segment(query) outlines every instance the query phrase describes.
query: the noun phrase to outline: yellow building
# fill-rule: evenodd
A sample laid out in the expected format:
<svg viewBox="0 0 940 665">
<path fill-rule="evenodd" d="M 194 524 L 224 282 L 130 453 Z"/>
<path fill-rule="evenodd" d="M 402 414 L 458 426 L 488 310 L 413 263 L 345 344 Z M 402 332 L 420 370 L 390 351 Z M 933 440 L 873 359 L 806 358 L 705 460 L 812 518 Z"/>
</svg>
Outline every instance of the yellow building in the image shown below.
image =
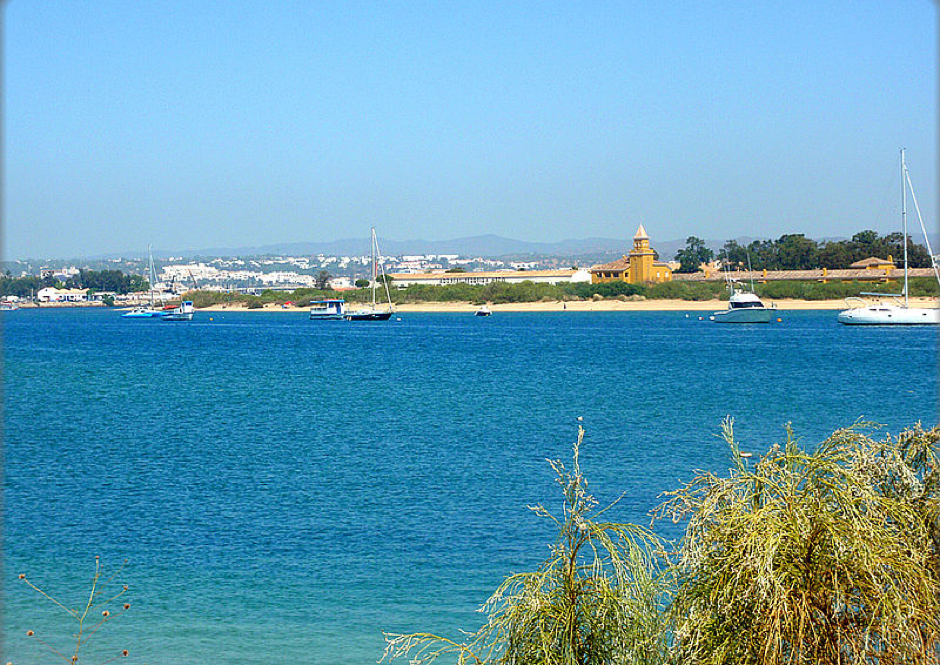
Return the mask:
<svg viewBox="0 0 940 665">
<path fill-rule="evenodd" d="M 655 254 L 649 244 L 649 237 L 641 223 L 634 237 L 634 245 L 628 256 L 624 254 L 622 258 L 609 263 L 593 266 L 590 270 L 592 283 L 599 283 L 621 281 L 632 283 L 653 282 L 658 283 L 672 280 L 672 271 L 668 264 L 655 260 Z"/>
</svg>

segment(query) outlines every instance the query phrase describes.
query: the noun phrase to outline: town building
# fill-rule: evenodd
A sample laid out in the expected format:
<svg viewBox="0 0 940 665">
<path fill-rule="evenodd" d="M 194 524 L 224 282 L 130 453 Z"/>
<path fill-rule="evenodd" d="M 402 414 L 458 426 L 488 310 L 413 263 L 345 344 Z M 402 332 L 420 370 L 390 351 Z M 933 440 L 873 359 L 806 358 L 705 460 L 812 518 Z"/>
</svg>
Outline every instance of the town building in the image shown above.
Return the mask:
<svg viewBox="0 0 940 665">
<path fill-rule="evenodd" d="M 40 302 L 83 302 L 88 300 L 87 289 L 57 289 L 53 287 L 46 287 L 37 291 L 37 300 Z"/>
<path fill-rule="evenodd" d="M 889 255 L 887 260 L 876 257 L 871 257 L 855 262 L 850 265 L 850 269 L 886 270 L 892 270 L 896 268 L 891 256 Z"/>
<path fill-rule="evenodd" d="M 630 283 L 663 282 L 672 280 L 672 269 L 668 263 L 660 262 L 655 259 L 655 252 L 651 249 L 646 231 L 641 223 L 635 235 L 633 248 L 628 255 L 609 263 L 597 265 L 590 268 L 591 283 L 600 283 L 621 281 Z"/>
</svg>

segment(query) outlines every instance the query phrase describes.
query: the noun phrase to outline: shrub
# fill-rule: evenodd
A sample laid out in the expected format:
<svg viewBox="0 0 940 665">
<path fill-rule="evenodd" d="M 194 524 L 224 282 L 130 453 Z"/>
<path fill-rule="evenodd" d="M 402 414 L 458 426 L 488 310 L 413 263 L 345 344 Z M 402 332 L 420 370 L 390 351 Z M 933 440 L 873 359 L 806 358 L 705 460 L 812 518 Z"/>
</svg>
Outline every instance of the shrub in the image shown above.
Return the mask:
<svg viewBox="0 0 940 665">
<path fill-rule="evenodd" d="M 899 478 L 910 484 L 917 478 L 897 465 L 897 444 L 890 441 L 879 446 L 853 428 L 838 430 L 812 453 L 800 449 L 788 428 L 785 445 L 775 446 L 751 468 L 739 450 L 729 419 L 723 429 L 735 463 L 729 478 L 703 472 L 674 493 L 659 511 L 675 519 L 689 519 L 677 566 L 677 592 L 671 609 L 675 633 L 675 659 L 683 663 L 779 665 L 870 663 L 936 664 L 940 655 L 940 587 L 931 567 L 930 535 L 926 517 L 910 497 L 886 490 Z M 932 516 L 936 518 L 937 494 L 934 484 Z M 917 446 L 908 446 L 913 461 Z"/>
<path fill-rule="evenodd" d="M 386 634 L 387 646 L 382 661 L 410 655 L 412 665 L 428 663 L 444 655 L 455 656 L 458 663 L 540 665 L 569 663 L 658 665 L 666 660 L 667 646 L 661 603 L 664 597 L 664 577 L 659 574 L 656 553 L 662 546 L 651 532 L 639 526 L 606 522 L 602 516 L 610 506 L 599 511 L 580 469 L 578 457 L 584 431 L 579 427 L 571 472 L 559 461 L 550 462 L 564 495 L 562 514 L 554 515 L 540 504 L 532 508 L 536 514 L 554 521 L 559 530 L 549 558 L 534 572 L 513 574 L 502 583 L 482 608 L 489 616 L 487 624 L 460 642 L 428 633 L 401 635 Z"/>
<path fill-rule="evenodd" d="M 66 662 L 73 663 L 79 662 L 80 656 L 89 652 L 89 643 L 104 626 L 113 621 L 130 609 L 130 603 L 118 601 L 130 588 L 125 584 L 120 585 L 120 590 L 114 590 L 109 587 L 120 574 L 127 562 L 105 579 L 99 556 L 95 556 L 95 570 L 88 595 L 83 605 L 71 607 L 52 596 L 28 579 L 25 574 L 18 575 L 20 580 L 71 617 L 75 629 L 70 635 L 74 647 L 57 647 L 49 643 L 58 641 L 55 635 L 39 635 L 33 630 L 28 630 L 26 636 L 40 645 L 47 651 Z M 99 648 L 93 656 L 109 658 L 106 663 L 129 655 L 125 649 L 112 653 L 108 653 Z M 64 654 L 72 652 L 71 658 Z"/>
</svg>

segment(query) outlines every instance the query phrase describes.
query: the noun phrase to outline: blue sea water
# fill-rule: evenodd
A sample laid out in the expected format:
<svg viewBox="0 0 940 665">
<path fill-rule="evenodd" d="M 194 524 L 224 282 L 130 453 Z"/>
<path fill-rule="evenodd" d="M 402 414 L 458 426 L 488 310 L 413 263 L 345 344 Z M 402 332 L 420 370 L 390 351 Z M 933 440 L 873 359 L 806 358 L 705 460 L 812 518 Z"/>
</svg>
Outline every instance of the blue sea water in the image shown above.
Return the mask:
<svg viewBox="0 0 940 665">
<path fill-rule="evenodd" d="M 837 325 L 834 312 L 785 312 L 782 324 L 723 327 L 684 313 L 520 313 L 478 318 L 463 314 L 408 314 L 388 323 L 309 322 L 303 313 L 198 313 L 191 324 L 125 320 L 108 310 L 21 310 L 4 314 L 4 663 L 49 663 L 27 629 L 67 645 L 69 616 L 16 579 L 21 572 L 70 604 L 82 602 L 98 555 L 107 567 L 129 561 L 115 582 L 128 584 L 131 609 L 96 635 L 99 660 L 123 647 L 131 651 L 124 663 L 296 665 L 306 663 L 345 665 L 376 662 L 383 650 L 382 631 L 430 630 L 456 637 L 484 620 L 476 610 L 507 574 L 536 568 L 553 537 L 551 525 L 526 508 L 534 502 L 560 508 L 560 496 L 545 458 L 569 460 L 580 416 L 587 431 L 580 461 L 592 491 L 603 504 L 624 493 L 612 517 L 647 525 L 662 493 L 690 479 L 696 469 L 727 470 L 728 448 L 717 436 L 723 417 L 732 415 L 742 449 L 759 453 L 783 439 L 787 422 L 808 446 L 858 419 L 880 423 L 892 434 L 919 420 L 930 426 L 938 422 L 937 335 L 931 328 L 853 328 Z M 675 538 L 677 527 L 656 523 L 657 532 Z"/>
</svg>

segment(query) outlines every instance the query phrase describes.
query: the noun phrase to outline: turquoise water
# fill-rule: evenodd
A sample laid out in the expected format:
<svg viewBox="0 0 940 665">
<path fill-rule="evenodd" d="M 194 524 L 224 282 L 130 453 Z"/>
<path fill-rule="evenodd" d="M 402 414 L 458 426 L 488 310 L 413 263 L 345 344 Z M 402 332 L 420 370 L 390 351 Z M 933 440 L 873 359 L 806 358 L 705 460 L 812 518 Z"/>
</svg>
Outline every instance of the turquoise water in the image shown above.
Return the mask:
<svg viewBox="0 0 940 665">
<path fill-rule="evenodd" d="M 781 439 L 786 422 L 809 444 L 860 418 L 885 424 L 891 433 L 918 420 L 937 424 L 937 338 L 935 330 L 842 327 L 831 312 L 785 313 L 783 323 L 761 326 L 721 326 L 680 313 L 582 313 L 469 315 L 415 314 L 387 323 L 307 322 L 305 314 L 201 313 L 189 324 L 126 320 L 106 309 L 3 312 L 5 359 L 4 662 L 48 662 L 24 632 L 65 635 L 63 616 L 16 579 L 20 572 L 75 603 L 85 592 L 97 553 L 107 565 L 129 560 L 122 574 L 133 609 L 101 631 L 101 649 L 129 648 L 127 663 L 359 664 L 377 661 L 383 646 L 381 631 L 433 630 L 454 636 L 481 623 L 477 608 L 507 573 L 534 568 L 546 553 L 553 531 L 525 507 L 538 501 L 557 508 L 559 497 L 546 458 L 569 458 L 580 415 L 587 429 L 581 463 L 593 491 L 603 503 L 625 493 L 613 517 L 647 524 L 661 493 L 690 478 L 695 469 L 727 470 L 729 453 L 716 434 L 725 415 L 734 415 L 742 449 L 760 452 Z M 676 536 L 672 525 L 655 526 L 663 535 Z"/>
</svg>

